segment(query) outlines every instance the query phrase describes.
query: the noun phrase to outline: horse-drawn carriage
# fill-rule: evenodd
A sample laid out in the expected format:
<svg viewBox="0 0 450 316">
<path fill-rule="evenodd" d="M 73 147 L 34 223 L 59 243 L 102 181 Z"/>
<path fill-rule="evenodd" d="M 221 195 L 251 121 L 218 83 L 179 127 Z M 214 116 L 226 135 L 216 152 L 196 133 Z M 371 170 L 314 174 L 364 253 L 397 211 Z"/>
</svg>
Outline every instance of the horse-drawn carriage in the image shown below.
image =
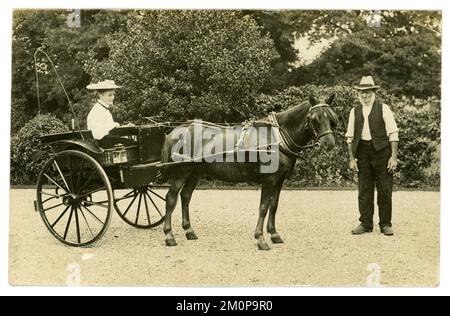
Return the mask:
<svg viewBox="0 0 450 316">
<path fill-rule="evenodd" d="M 159 226 L 164 220 L 164 190 L 167 186 L 160 183 L 161 174 L 160 170 L 163 165 L 160 161 L 162 147 L 168 126 L 157 124 L 115 128 L 111 134 L 134 139 L 135 146 L 124 146 L 119 143 L 112 148 L 100 148 L 89 130 L 75 131 L 42 136 L 43 142 L 49 145 L 54 153 L 44 166 L 38 178 L 35 208 L 52 234 L 63 243 L 72 246 L 87 246 L 99 240 L 107 230 L 114 209 L 125 222 L 137 228 L 148 229 Z"/>
<path fill-rule="evenodd" d="M 319 147 L 329 151 L 336 145 L 333 132 L 339 120 L 330 107 L 334 99 L 334 94 L 322 104 L 313 97 L 283 112 L 270 114 L 267 118 L 232 127 L 208 123 L 201 125 L 195 119 L 174 130 L 174 123 L 161 123 L 153 121 L 150 125 L 114 128 L 110 133 L 116 136 L 132 138 L 133 142 L 119 142 L 111 148 L 100 148 L 90 131 L 76 130 L 73 123 L 71 132 L 42 136 L 43 142 L 49 145 L 54 153 L 44 166 L 38 178 L 35 208 L 52 234 L 63 243 L 72 246 L 88 246 L 99 240 L 106 233 L 114 209 L 125 222 L 137 228 L 153 228 L 163 223 L 166 246 L 175 246 L 176 242 L 172 233 L 171 216 L 180 194 L 182 207 L 182 226 L 189 240 L 198 239 L 189 220 L 189 203 L 200 178 L 206 175 L 219 180 L 239 182 L 255 181 L 263 186 L 255 237 L 258 241 L 258 249 L 265 250 L 271 249 L 264 240 L 263 227 L 268 211 L 267 229 L 274 244 L 283 242 L 275 227 L 275 219 L 280 191 L 286 178 L 292 171 L 296 161 L 305 149 Z M 276 168 L 263 171 L 267 161 L 263 159 L 246 159 L 254 153 L 276 158 L 268 162 Z M 212 154 L 197 157 L 195 147 L 210 150 L 210 138 L 212 143 L 219 142 Z M 181 143 L 192 145 L 194 156 L 174 150 Z M 76 116 L 69 98 L 58 76 L 75 120 Z M 48 55 L 40 49 L 34 54 L 41 52 L 48 58 L 57 76 L 57 71 Z M 222 156 L 232 157 L 232 161 L 214 160 Z M 170 187 L 163 184 L 165 175 L 169 178 Z M 37 79 L 38 104 L 40 114 L 39 87 Z M 197 137 L 196 129 L 201 131 L 202 137 Z M 235 156 L 245 157 L 243 161 Z M 259 140 L 255 145 L 252 139 Z"/>
</svg>

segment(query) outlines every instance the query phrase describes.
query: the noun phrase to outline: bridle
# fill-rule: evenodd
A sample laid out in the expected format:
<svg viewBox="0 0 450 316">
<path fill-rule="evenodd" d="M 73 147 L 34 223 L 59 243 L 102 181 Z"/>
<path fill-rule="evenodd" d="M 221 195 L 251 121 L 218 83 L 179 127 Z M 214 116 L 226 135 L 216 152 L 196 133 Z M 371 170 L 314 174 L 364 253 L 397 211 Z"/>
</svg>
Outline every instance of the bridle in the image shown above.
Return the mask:
<svg viewBox="0 0 450 316">
<path fill-rule="evenodd" d="M 312 122 L 312 112 L 313 110 L 318 108 L 329 107 L 329 105 L 325 104 L 318 104 L 318 105 L 311 107 L 309 110 L 307 118 L 307 122 L 305 126 L 305 131 L 309 131 L 313 137 L 315 141 L 316 142 L 320 141 L 321 138 L 328 135 L 333 134 L 333 130 L 329 129 L 318 135 L 316 129 L 315 131 L 314 125 Z"/>
<path fill-rule="evenodd" d="M 278 128 L 280 132 L 281 140 L 280 149 L 284 152 L 289 156 L 297 158 L 301 158 L 301 154 L 304 149 L 315 148 L 320 147 L 320 139 L 325 136 L 333 134 L 333 130 L 329 129 L 319 135 L 317 132 L 312 121 L 313 111 L 318 108 L 329 107 L 329 105 L 325 104 L 319 104 L 309 108 L 308 112 L 307 121 L 304 128 L 305 132 L 309 132 L 313 137 L 312 143 L 302 146 L 298 145 L 292 138 L 279 124 L 276 118 L 276 113 L 272 111 L 269 115 L 268 119 L 274 126 Z"/>
</svg>

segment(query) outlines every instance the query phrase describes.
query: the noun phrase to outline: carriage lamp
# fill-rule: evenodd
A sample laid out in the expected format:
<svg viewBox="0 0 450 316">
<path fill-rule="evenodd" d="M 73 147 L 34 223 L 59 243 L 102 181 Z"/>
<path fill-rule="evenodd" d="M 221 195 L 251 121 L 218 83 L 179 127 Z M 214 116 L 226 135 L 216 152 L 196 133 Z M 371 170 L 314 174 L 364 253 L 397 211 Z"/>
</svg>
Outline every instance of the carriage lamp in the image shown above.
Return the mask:
<svg viewBox="0 0 450 316">
<path fill-rule="evenodd" d="M 123 146 L 122 144 L 118 144 L 114 146 L 114 149 L 112 153 L 112 160 L 113 164 L 117 164 L 124 163 L 128 162 L 127 155 L 127 151 Z"/>
</svg>

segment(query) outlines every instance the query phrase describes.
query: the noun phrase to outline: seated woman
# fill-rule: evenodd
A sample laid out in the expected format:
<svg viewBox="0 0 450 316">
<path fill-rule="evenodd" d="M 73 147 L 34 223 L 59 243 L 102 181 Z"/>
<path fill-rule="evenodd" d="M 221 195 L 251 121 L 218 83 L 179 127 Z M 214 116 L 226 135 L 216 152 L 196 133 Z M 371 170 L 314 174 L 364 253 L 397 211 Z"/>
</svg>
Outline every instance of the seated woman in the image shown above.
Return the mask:
<svg viewBox="0 0 450 316">
<path fill-rule="evenodd" d="M 115 122 L 109 108 L 114 105 L 113 104 L 115 96 L 115 90 L 122 87 L 115 84 L 114 80 L 104 80 L 106 81 L 101 81 L 95 84 L 91 84 L 87 86 L 87 90 L 95 90 L 97 97 L 97 101 L 92 108 L 87 117 L 87 128 L 91 131 L 93 136 L 98 142 L 100 147 L 105 148 L 110 148 L 120 143 L 126 146 L 134 145 L 136 143 L 132 140 L 124 137 L 109 135 L 112 130 L 117 127 L 121 127 L 119 123 Z M 133 126 L 133 124 L 128 124 L 127 126 Z"/>
</svg>

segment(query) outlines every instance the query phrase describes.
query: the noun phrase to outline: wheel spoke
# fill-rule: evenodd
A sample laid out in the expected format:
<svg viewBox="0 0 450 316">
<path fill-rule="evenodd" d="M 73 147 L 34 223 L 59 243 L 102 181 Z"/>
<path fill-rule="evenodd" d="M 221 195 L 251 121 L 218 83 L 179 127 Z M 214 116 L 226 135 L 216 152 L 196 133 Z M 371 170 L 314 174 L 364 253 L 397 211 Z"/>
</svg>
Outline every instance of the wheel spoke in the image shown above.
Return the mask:
<svg viewBox="0 0 450 316">
<path fill-rule="evenodd" d="M 36 208 L 49 231 L 54 237 L 65 245 L 77 247 L 91 245 L 98 241 L 105 233 L 111 221 L 111 215 L 114 199 L 111 183 L 105 170 L 96 160 L 94 155 L 77 150 L 72 150 L 67 150 L 58 151 L 46 162 L 37 182 L 37 191 Z M 130 191 L 124 190 L 122 196 Z M 129 198 L 129 194 L 124 197 Z M 129 204 L 128 200 L 124 203 Z"/>
<path fill-rule="evenodd" d="M 133 193 L 135 193 L 135 191 L 133 190 L 131 191 L 122 197 L 115 200 L 118 201 L 128 198 L 131 198 Z"/>
<path fill-rule="evenodd" d="M 156 204 L 148 193 L 146 193 L 148 197 L 152 203 L 156 210 L 157 210 L 161 217 L 161 218 L 165 217 L 163 215 Z"/>
<path fill-rule="evenodd" d="M 99 222 L 103 225 L 106 223 L 103 222 L 94 214 L 87 208 L 82 204 L 79 205 L 82 207 L 92 216 Z"/>
<path fill-rule="evenodd" d="M 164 189 L 170 188 L 170 185 L 159 185 L 151 184 L 151 187 L 158 188 L 166 188 Z"/>
<path fill-rule="evenodd" d="M 84 168 L 85 162 L 85 161 L 83 158 L 79 172 L 77 177 L 76 184 L 74 190 L 78 190 L 79 181 L 80 181 L 82 173 Z"/>
<path fill-rule="evenodd" d="M 66 208 L 57 219 L 51 226 L 51 228 L 54 228 L 56 225 L 62 218 L 67 212 L 68 208 L 69 210 L 70 205 L 66 207 Z"/>
<path fill-rule="evenodd" d="M 88 201 L 84 201 L 81 203 L 88 203 L 86 204 L 94 205 L 105 208 L 108 208 L 108 206 L 97 202 Z"/>
<path fill-rule="evenodd" d="M 139 199 L 137 211 L 135 224 L 137 225 L 138 223 L 140 213 L 140 209 L 142 197 L 142 193 L 139 193 Z"/>
<path fill-rule="evenodd" d="M 161 199 L 161 200 L 166 201 L 166 199 L 155 192 L 153 190 L 149 189 L 148 191 L 149 191 Z"/>
<path fill-rule="evenodd" d="M 146 192 L 144 192 L 143 195 L 144 199 L 144 203 L 146 212 L 146 215 L 148 220 L 148 224 L 151 225 L 150 214 L 149 215 L 149 210 L 146 197 Z"/>
<path fill-rule="evenodd" d="M 133 191 L 135 190 L 131 191 L 122 197 L 115 199 L 115 201 L 116 203 L 122 200 L 129 199 L 135 197 L 131 194 L 136 193 Z"/>
<path fill-rule="evenodd" d="M 53 199 L 58 198 L 56 197 L 50 197 L 42 201 L 42 205 L 43 204 Z"/>
<path fill-rule="evenodd" d="M 136 187 L 130 192 L 124 191 L 123 195 L 120 199 L 116 199 L 115 202 L 122 200 L 133 198 L 131 202 L 115 203 L 116 210 L 121 218 L 130 225 L 138 228 L 149 229 L 157 226 L 163 222 L 165 216 L 163 214 L 162 209 L 157 205 L 161 204 L 160 199 L 164 201 L 165 199 L 159 194 L 149 189 L 152 188 L 152 183 Z M 152 196 L 151 193 L 155 194 L 156 198 Z M 157 210 L 153 211 L 153 206 Z M 129 211 L 132 207 L 133 212 Z M 137 200 L 139 194 L 139 202 Z M 126 215 L 130 212 L 130 216 Z M 126 211 L 124 210 L 127 205 Z"/>
<path fill-rule="evenodd" d="M 117 202 L 128 199 L 133 198 L 133 196 L 129 195 L 131 196 L 126 196 L 116 199 L 115 202 Z"/>
<path fill-rule="evenodd" d="M 74 207 L 75 219 L 77 234 L 77 241 L 79 245 L 81 242 L 81 237 L 80 228 L 78 212 L 78 208 L 76 207 Z"/>
<path fill-rule="evenodd" d="M 67 189 L 67 192 L 70 192 L 70 188 L 67 183 L 65 178 L 56 160 L 56 159 L 53 161 L 63 181 Z"/>
<path fill-rule="evenodd" d="M 54 194 L 46 192 L 45 192 L 41 190 L 39 193 L 42 194 L 54 197 L 55 198 L 59 198 L 63 196 L 55 194 Z"/>
<path fill-rule="evenodd" d="M 101 188 L 95 189 L 88 192 L 82 194 L 77 197 L 80 198 L 81 198 L 91 194 L 97 193 L 97 192 L 105 190 L 105 188 L 103 187 Z"/>
<path fill-rule="evenodd" d="M 96 201 L 96 203 L 100 204 L 104 204 L 108 202 L 110 200 L 103 200 L 101 201 Z"/>
<path fill-rule="evenodd" d="M 43 209 L 43 212 L 47 212 L 47 211 L 55 208 L 60 206 L 64 204 L 65 203 L 61 203 L 56 205 L 55 205 L 46 209 Z"/>
<path fill-rule="evenodd" d="M 72 219 L 74 211 L 74 209 L 72 205 L 71 210 L 67 224 L 64 234 L 63 239 L 66 240 L 69 229 Z"/>
<path fill-rule="evenodd" d="M 75 190 L 73 178 L 73 173 L 72 166 L 70 158 L 70 156 L 67 156 L 67 161 L 69 170 L 70 180 L 71 187 L 74 192 Z"/>
<path fill-rule="evenodd" d="M 96 170 L 93 170 L 93 171 L 88 178 L 88 180 L 86 180 L 82 187 L 87 187 L 87 186 L 90 182 L 94 176 L 95 174 L 96 176 Z"/>
<path fill-rule="evenodd" d="M 64 188 L 49 176 L 45 173 L 44 172 L 44 176 L 58 187 L 68 193 L 69 192 L 68 190 Z"/>
<path fill-rule="evenodd" d="M 86 225 L 89 231 L 92 238 L 93 240 L 95 237 L 89 225 L 85 215 L 82 209 L 80 208 L 82 207 L 78 207 L 79 211 L 80 211 Z"/>
<path fill-rule="evenodd" d="M 135 201 L 138 195 L 135 195 L 133 199 L 127 208 L 123 215 L 125 217 L 126 215 L 130 209 L 132 205 Z"/>
</svg>

